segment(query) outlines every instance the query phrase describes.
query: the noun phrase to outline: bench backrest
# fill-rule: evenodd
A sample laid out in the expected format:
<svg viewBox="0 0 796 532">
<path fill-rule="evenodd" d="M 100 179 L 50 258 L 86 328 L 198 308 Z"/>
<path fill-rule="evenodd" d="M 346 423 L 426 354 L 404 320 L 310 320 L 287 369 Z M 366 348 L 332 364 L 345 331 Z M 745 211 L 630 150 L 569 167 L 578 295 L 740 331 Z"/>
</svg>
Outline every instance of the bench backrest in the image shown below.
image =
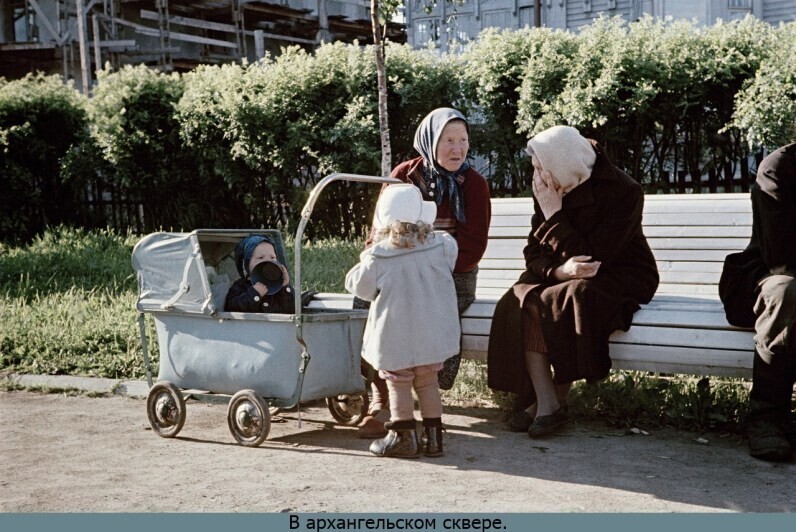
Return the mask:
<svg viewBox="0 0 796 532">
<path fill-rule="evenodd" d="M 748 193 L 726 193 L 722 194 L 692 194 L 646 195 L 643 219 L 644 231 L 657 262 L 661 280 L 658 294 L 676 294 L 701 295 L 707 298 L 718 298 L 717 285 L 726 254 L 744 249 L 749 242 L 752 224 L 751 202 Z M 492 200 L 492 217 L 488 247 L 479 267 L 477 294 L 479 299 L 488 299 L 501 296 L 517 279 L 524 269 L 523 249 L 527 242 L 533 205 L 531 198 L 503 198 Z"/>
</svg>

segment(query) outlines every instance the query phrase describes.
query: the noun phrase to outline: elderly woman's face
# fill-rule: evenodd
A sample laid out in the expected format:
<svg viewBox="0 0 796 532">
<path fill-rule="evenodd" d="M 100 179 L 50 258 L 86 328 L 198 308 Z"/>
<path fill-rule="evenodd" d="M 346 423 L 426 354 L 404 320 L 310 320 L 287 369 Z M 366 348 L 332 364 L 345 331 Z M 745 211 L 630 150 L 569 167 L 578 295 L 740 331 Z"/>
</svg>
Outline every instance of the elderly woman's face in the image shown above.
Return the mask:
<svg viewBox="0 0 796 532">
<path fill-rule="evenodd" d="M 469 147 L 469 137 L 465 123 L 459 120 L 452 120 L 446 124 L 437 143 L 436 154 L 436 161 L 441 167 L 450 172 L 454 172 L 459 169 L 466 159 Z"/>
</svg>

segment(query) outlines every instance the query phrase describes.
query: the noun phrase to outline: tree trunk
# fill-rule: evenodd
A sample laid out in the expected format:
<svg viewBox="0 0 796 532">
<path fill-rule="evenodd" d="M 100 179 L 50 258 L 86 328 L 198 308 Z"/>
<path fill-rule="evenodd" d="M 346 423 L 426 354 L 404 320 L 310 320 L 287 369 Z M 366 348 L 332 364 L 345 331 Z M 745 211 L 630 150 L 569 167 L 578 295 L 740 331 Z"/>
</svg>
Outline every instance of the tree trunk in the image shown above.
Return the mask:
<svg viewBox="0 0 796 532">
<path fill-rule="evenodd" d="M 316 39 L 319 44 L 333 42 L 333 36 L 330 31 L 326 6 L 326 0 L 318 0 L 318 12 L 319 28 Z"/>
<path fill-rule="evenodd" d="M 739 161 L 740 165 L 741 181 L 741 190 L 744 192 L 749 192 L 750 188 L 750 177 L 748 161 L 748 153 L 742 153 Z"/>
<path fill-rule="evenodd" d="M 381 36 L 381 27 L 378 20 L 379 6 L 379 0 L 371 0 L 371 16 L 376 64 L 378 89 L 378 105 L 381 147 L 382 154 L 381 171 L 382 176 L 389 176 L 392 170 L 391 163 L 391 152 L 387 100 L 387 90 L 386 71 L 384 57 L 384 48 Z"/>
</svg>

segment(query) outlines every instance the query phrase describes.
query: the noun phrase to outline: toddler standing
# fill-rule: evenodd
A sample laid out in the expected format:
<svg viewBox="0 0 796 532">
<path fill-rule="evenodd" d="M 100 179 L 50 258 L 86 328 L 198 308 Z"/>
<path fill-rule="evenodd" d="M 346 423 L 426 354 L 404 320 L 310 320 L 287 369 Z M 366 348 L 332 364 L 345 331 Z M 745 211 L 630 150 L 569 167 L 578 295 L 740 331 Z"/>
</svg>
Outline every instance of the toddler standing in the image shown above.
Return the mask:
<svg viewBox="0 0 796 532">
<path fill-rule="evenodd" d="M 420 455 L 439 456 L 443 454 L 441 414 L 442 410 L 437 374 L 446 359 L 459 352 L 460 334 L 455 288 L 452 273 L 458 254 L 457 242 L 446 232 L 435 232 L 432 225 L 436 215 L 436 204 L 423 201 L 420 191 L 412 184 L 394 184 L 383 190 L 376 207 L 374 244 L 360 255 L 360 262 L 347 273 L 345 283 L 346 289 L 361 299 L 371 302 L 363 343 L 362 355 L 386 381 L 389 394 L 391 421 L 385 424 L 387 435 L 371 444 L 370 451 L 379 456 L 414 458 Z M 415 429 L 413 387 L 418 397 L 425 435 L 421 450 Z"/>
</svg>

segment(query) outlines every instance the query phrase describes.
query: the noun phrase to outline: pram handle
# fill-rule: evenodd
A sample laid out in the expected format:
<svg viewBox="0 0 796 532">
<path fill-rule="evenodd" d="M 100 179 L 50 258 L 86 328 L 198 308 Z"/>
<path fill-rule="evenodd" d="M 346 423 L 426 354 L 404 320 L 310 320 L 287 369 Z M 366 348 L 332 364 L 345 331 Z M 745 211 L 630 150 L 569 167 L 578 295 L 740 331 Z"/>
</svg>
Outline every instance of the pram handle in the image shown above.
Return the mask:
<svg viewBox="0 0 796 532">
<path fill-rule="evenodd" d="M 300 343 L 304 346 L 301 324 L 302 309 L 301 304 L 301 280 L 300 275 L 302 240 L 305 227 L 308 222 L 320 193 L 329 183 L 340 180 L 373 183 L 400 183 L 401 181 L 396 178 L 342 173 L 334 173 L 325 177 L 314 186 L 301 212 L 301 219 L 297 228 L 294 243 L 294 291 L 295 311 L 297 322 L 297 337 Z"/>
</svg>

